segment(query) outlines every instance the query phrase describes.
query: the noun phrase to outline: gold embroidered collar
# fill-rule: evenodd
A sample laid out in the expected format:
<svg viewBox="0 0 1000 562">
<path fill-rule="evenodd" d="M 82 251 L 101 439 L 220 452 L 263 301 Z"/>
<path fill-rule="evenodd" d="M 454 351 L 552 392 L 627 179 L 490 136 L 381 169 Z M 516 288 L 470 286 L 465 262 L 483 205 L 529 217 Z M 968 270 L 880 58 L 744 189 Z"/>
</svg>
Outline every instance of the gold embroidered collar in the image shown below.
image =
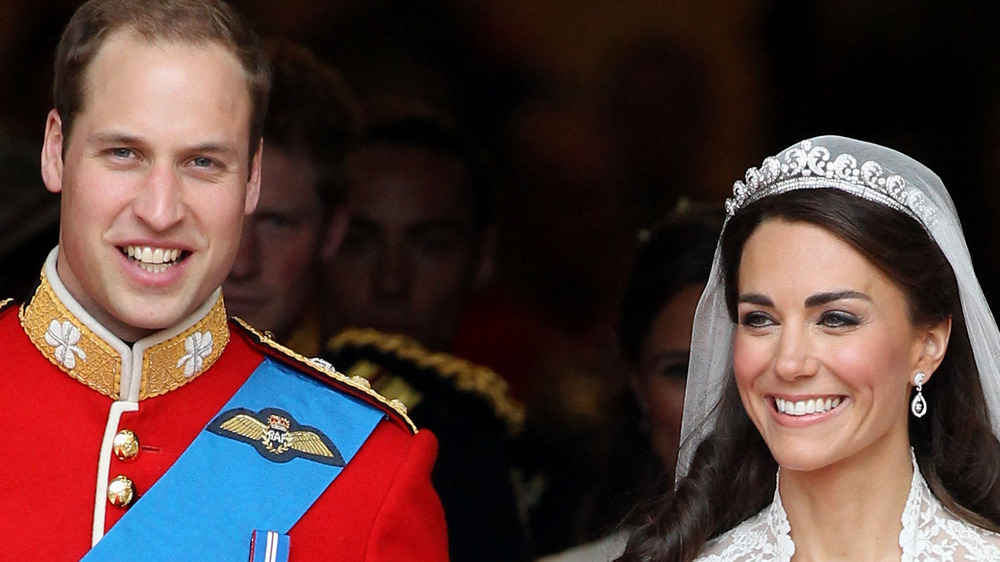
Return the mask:
<svg viewBox="0 0 1000 562">
<path fill-rule="evenodd" d="M 179 388 L 210 368 L 221 355 L 229 340 L 230 334 L 221 292 L 217 290 L 196 312 L 177 326 L 152 334 L 130 346 L 112 334 L 84 310 L 66 290 L 55 271 L 56 248 L 50 255 L 41 274 L 40 284 L 31 300 L 21 307 L 19 317 L 23 328 L 37 349 L 55 365 L 70 376 L 93 389 L 116 400 L 136 401 L 157 396 Z"/>
</svg>

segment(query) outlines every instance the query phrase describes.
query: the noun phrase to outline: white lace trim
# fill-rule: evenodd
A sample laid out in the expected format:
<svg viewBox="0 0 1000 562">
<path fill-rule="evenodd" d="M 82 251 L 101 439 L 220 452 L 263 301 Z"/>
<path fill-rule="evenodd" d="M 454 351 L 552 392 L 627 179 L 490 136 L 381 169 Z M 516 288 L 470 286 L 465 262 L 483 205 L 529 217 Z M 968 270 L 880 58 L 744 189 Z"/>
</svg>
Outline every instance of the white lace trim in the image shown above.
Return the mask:
<svg viewBox="0 0 1000 562">
<path fill-rule="evenodd" d="M 930 491 L 914 460 L 914 470 L 909 494 L 901 520 L 903 527 L 898 538 L 902 553 L 901 562 L 955 562 L 959 561 L 992 562 L 1000 561 L 1000 535 L 980 528 L 958 517 L 946 509 Z M 790 535 L 791 529 L 776 486 L 773 502 L 766 508 L 734 528 L 706 544 L 696 562 L 742 562 L 761 561 L 790 562 L 796 548 Z"/>
</svg>

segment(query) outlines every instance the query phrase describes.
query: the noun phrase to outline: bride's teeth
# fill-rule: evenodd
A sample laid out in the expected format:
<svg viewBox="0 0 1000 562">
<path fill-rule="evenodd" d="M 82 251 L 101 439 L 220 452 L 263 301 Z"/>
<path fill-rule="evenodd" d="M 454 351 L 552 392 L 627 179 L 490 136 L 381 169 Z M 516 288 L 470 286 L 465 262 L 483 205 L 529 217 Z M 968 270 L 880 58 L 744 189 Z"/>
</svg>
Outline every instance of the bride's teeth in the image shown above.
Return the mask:
<svg viewBox="0 0 1000 562">
<path fill-rule="evenodd" d="M 787 415 L 800 416 L 817 413 L 824 413 L 837 407 L 841 402 L 841 398 L 817 398 L 799 401 L 795 402 L 775 397 L 774 402 L 777 411 Z"/>
</svg>

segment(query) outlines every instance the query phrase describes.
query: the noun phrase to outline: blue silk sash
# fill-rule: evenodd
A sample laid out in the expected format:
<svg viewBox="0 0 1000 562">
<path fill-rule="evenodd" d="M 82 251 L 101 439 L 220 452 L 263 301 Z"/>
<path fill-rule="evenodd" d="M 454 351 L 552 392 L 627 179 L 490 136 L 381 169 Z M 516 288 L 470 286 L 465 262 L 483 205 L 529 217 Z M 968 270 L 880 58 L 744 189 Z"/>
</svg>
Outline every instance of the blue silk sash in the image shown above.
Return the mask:
<svg viewBox="0 0 1000 562">
<path fill-rule="evenodd" d="M 250 539 L 255 530 L 264 529 L 286 534 L 327 488 L 365 442 L 384 415 L 380 410 L 270 359 L 264 360 L 204 431 L 200 433 L 172 467 L 152 486 L 83 558 L 85 562 L 173 560 L 246 561 L 250 550 Z M 280 445 L 290 442 L 283 435 L 297 431 L 313 444 L 307 453 Z M 319 436 L 340 462 L 335 462 L 318 446 Z M 280 455 L 259 451 L 262 447 L 279 450 Z M 267 428 L 269 414 L 287 414 L 271 418 L 271 425 Z M 236 422 L 220 423 L 235 416 Z"/>
</svg>

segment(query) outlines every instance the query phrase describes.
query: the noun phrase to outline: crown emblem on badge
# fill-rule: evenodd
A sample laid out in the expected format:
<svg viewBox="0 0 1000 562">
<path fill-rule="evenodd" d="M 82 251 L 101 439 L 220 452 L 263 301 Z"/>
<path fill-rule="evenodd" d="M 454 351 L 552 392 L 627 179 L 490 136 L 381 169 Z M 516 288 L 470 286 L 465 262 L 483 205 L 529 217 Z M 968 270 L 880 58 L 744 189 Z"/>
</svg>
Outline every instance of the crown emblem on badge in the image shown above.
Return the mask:
<svg viewBox="0 0 1000 562">
<path fill-rule="evenodd" d="M 289 413 L 275 408 L 267 408 L 257 412 L 243 408 L 236 408 L 222 413 L 209 424 L 207 430 L 220 436 L 246 443 L 253 446 L 261 456 L 270 461 L 282 463 L 300 458 L 333 466 L 342 467 L 346 464 L 338 449 L 326 435 L 316 428 L 299 425 Z"/>
<path fill-rule="evenodd" d="M 727 215 L 732 216 L 746 205 L 765 197 L 799 189 L 820 188 L 832 188 L 844 190 L 863 198 L 900 210 L 915 219 L 927 228 L 936 217 L 937 209 L 919 190 L 910 185 L 902 176 L 886 173 L 882 165 L 874 161 L 867 161 L 859 165 L 854 155 L 842 154 L 832 158 L 829 149 L 806 140 L 784 152 L 784 159 L 772 156 L 766 158 L 759 167 L 752 167 L 747 170 L 744 179 L 734 182 L 733 197 L 726 200 L 725 205 Z"/>
<path fill-rule="evenodd" d="M 273 415 L 268 416 L 268 423 L 269 427 L 275 430 L 288 432 L 290 425 L 290 421 L 288 418 L 277 415 Z"/>
</svg>

